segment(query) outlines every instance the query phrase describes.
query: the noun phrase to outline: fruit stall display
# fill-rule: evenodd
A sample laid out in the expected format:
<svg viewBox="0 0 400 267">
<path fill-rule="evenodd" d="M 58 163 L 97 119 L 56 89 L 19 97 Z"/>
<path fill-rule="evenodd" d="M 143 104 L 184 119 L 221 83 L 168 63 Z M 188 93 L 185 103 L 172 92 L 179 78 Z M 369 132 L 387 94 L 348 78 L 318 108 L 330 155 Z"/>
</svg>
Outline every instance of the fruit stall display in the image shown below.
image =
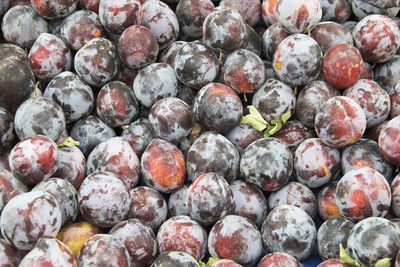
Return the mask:
<svg viewBox="0 0 400 267">
<path fill-rule="evenodd" d="M 29 0 L 0 0 L 0 266 L 68 267 L 73 266 L 151 266 L 218 267 L 317 266 L 322 267 L 345 266 L 400 266 L 400 16 L 400 0 Z"/>
</svg>

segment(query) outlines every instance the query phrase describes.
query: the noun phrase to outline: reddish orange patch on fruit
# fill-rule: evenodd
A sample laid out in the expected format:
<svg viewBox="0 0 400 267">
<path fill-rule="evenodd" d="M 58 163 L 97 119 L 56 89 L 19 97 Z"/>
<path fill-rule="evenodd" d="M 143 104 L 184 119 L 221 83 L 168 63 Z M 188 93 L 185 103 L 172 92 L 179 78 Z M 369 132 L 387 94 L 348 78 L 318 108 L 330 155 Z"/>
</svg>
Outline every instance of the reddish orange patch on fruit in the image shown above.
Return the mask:
<svg viewBox="0 0 400 267">
<path fill-rule="evenodd" d="M 350 214 L 354 217 L 358 218 L 361 217 L 367 217 L 372 215 L 372 209 L 370 203 L 369 198 L 364 191 L 360 190 L 355 190 L 352 195 L 351 197 L 351 201 L 355 206 L 351 207 L 347 209 L 349 213 Z"/>
</svg>

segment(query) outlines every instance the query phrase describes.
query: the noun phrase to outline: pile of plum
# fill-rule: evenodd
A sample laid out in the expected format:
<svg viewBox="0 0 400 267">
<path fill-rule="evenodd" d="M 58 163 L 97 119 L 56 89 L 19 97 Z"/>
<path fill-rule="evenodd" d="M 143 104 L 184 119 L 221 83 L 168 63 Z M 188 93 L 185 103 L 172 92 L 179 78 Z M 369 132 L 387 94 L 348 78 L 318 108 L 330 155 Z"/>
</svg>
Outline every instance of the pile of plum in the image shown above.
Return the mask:
<svg viewBox="0 0 400 267">
<path fill-rule="evenodd" d="M 177 266 L 260 266 L 293 266 L 346 267 L 352 260 L 363 266 L 400 266 L 400 111 L 400 0 L 69 0 L 0 0 L 0 266 L 68 267 L 73 266 Z"/>
</svg>

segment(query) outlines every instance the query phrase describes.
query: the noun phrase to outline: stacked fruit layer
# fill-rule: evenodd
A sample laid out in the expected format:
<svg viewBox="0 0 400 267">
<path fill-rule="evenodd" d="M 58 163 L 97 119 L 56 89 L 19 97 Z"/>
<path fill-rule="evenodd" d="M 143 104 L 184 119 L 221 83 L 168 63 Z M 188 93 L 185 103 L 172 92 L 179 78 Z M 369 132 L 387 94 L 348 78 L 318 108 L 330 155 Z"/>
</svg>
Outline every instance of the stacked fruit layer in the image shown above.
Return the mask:
<svg viewBox="0 0 400 267">
<path fill-rule="evenodd" d="M 400 0 L 42 0 L 1 0 L 0 5 L 0 266 L 261 266 L 390 266 L 400 266 L 400 177 L 397 169 L 400 164 L 400 20 Z"/>
</svg>

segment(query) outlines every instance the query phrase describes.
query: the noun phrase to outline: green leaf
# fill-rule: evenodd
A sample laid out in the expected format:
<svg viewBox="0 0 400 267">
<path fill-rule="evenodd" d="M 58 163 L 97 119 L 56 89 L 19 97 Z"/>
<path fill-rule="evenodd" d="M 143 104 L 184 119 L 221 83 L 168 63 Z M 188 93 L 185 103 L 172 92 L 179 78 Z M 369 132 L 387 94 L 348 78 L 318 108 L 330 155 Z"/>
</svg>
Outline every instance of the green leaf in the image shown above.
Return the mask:
<svg viewBox="0 0 400 267">
<path fill-rule="evenodd" d="M 271 121 L 271 126 L 267 127 L 266 131 L 264 133 L 264 137 L 268 137 L 278 132 L 282 127 L 285 122 L 291 117 L 291 113 L 290 110 L 279 116 L 275 118 L 275 119 Z"/>
<path fill-rule="evenodd" d="M 389 258 L 384 258 L 379 260 L 378 260 L 375 265 L 375 267 L 390 267 L 391 265 L 390 261 L 392 260 Z"/>
<path fill-rule="evenodd" d="M 198 264 L 199 262 L 200 267 L 208 267 L 215 263 L 216 262 L 220 260 L 219 258 L 211 257 L 208 259 L 207 263 L 205 263 L 202 261 L 203 257 L 199 260 Z"/>
<path fill-rule="evenodd" d="M 67 138 L 62 142 L 57 145 L 58 147 L 69 146 L 79 146 L 80 144 L 80 142 L 79 141 L 75 141 L 72 137 L 69 137 Z"/>
<path fill-rule="evenodd" d="M 350 266 L 359 267 L 365 267 L 362 265 L 358 262 L 350 257 L 350 256 L 347 249 L 344 249 L 344 248 L 340 242 L 339 246 L 340 250 L 339 255 L 340 253 L 340 259 L 344 262 L 350 265 Z"/>
<path fill-rule="evenodd" d="M 267 121 L 265 120 L 254 106 L 248 106 L 248 107 L 250 114 L 243 116 L 240 122 L 242 124 L 248 124 L 258 131 L 262 131 L 269 125 Z"/>
</svg>

